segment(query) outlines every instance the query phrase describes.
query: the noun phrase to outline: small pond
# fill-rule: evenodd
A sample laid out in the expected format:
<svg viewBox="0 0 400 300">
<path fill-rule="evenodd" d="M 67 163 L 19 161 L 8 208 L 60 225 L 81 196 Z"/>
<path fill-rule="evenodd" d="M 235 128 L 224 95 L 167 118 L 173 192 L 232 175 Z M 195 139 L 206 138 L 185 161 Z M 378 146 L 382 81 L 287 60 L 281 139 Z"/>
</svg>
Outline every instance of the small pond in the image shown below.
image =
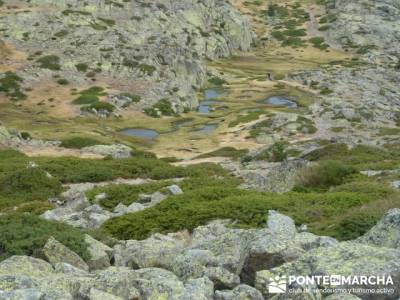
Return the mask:
<svg viewBox="0 0 400 300">
<path fill-rule="evenodd" d="M 128 128 L 120 131 L 121 134 L 133 137 L 141 138 L 146 139 L 152 139 L 156 138 L 159 134 L 157 131 L 149 129 L 143 128 Z"/>
<path fill-rule="evenodd" d="M 204 91 L 204 100 L 199 102 L 199 106 L 197 110 L 198 113 L 203 114 L 209 114 L 210 112 L 210 106 L 216 104 L 224 104 L 221 102 L 213 100 L 216 99 L 220 97 L 223 93 L 224 92 L 212 89 L 208 89 Z"/>
<path fill-rule="evenodd" d="M 204 125 L 198 129 L 194 131 L 195 133 L 202 134 L 208 134 L 212 132 L 216 129 L 217 129 L 218 125 L 216 124 L 208 124 Z"/>
<path fill-rule="evenodd" d="M 260 101 L 260 103 L 267 104 L 272 106 L 283 107 L 293 108 L 297 108 L 298 106 L 296 102 L 290 99 L 285 96 L 271 96 L 264 100 Z"/>
</svg>

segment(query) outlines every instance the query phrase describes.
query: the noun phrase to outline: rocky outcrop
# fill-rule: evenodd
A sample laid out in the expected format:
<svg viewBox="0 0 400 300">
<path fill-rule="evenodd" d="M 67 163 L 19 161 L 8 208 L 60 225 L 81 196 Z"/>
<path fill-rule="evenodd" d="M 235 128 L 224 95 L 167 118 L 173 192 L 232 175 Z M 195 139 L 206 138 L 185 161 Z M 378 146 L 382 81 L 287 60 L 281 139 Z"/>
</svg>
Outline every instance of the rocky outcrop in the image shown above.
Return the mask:
<svg viewBox="0 0 400 300">
<path fill-rule="evenodd" d="M 87 264 L 74 252 L 69 249 L 52 237 L 50 237 L 43 248 L 43 254 L 46 259 L 54 266 L 55 264 L 65 262 L 77 268 L 87 271 L 89 268 Z"/>
<path fill-rule="evenodd" d="M 140 1 L 115 1 L 93 0 L 86 1 L 70 0 L 61 1 L 51 0 L 34 0 L 26 9 L 15 14 L 6 14 L 0 21 L 0 27 L 5 28 L 4 36 L 7 42 L 24 51 L 34 60 L 51 55 L 58 57 L 57 67 L 51 68 L 68 80 L 78 85 L 91 85 L 93 78 L 100 78 L 118 91 L 109 95 L 110 100 L 115 106 L 117 102 L 112 100 L 120 94 L 128 93 L 140 96 L 141 102 L 136 105 L 139 109 L 156 103 L 161 99 L 168 99 L 175 111 L 197 107 L 197 102 L 195 90 L 205 82 L 207 74 L 203 58 L 213 59 L 232 55 L 235 51 L 248 50 L 253 39 L 249 23 L 227 1 L 207 0 L 167 0 L 146 2 Z M 51 70 L 38 68 L 38 63 L 33 63 L 18 75 L 25 79 L 24 84 L 33 87 L 41 79 L 51 79 Z"/>
<path fill-rule="evenodd" d="M 390 55 L 396 55 L 400 54 L 400 49 L 399 45 L 400 37 L 400 25 L 398 21 L 400 17 L 400 7 L 398 1 L 392 0 L 362 1 L 364 0 L 347 1 L 345 0 L 336 0 L 329 11 L 336 16 L 334 23 L 329 31 L 329 37 L 348 47 L 360 46 L 358 47 L 376 48 Z"/>
<path fill-rule="evenodd" d="M 363 236 L 357 240 L 358 242 L 381 247 L 395 248 L 400 250 L 400 209 L 390 209 L 385 215 L 374 227 Z"/>
<path fill-rule="evenodd" d="M 111 211 L 104 209 L 98 202 L 108 197 L 104 192 L 97 195 L 92 203 L 87 199 L 85 193 L 93 188 L 115 184 L 120 184 L 135 185 L 142 184 L 149 181 L 146 179 L 134 179 L 130 180 L 118 179 L 116 181 L 97 183 L 88 183 L 74 184 L 70 185 L 68 190 L 62 194 L 60 198 L 53 198 L 49 200 L 57 206 L 57 207 L 42 214 L 41 217 L 47 220 L 51 220 L 64 222 L 78 228 L 89 229 L 98 229 L 105 222 L 111 218 L 144 210 L 158 204 L 167 198 L 169 194 L 164 194 L 158 191 L 150 195 L 143 194 L 139 194 L 138 201 L 132 203 L 128 206 L 120 203 Z M 167 187 L 170 195 L 184 193 L 179 186 L 175 184 Z"/>
<path fill-rule="evenodd" d="M 242 188 L 260 190 L 258 191 L 276 192 L 281 193 L 289 191 L 294 187 L 296 178 L 299 171 L 304 168 L 307 164 L 306 160 L 297 159 L 295 160 L 286 160 L 282 162 L 252 161 L 247 163 L 243 163 L 230 161 L 222 163 L 224 167 L 236 176 L 242 178 L 244 182 Z"/>
<path fill-rule="evenodd" d="M 52 264 L 40 259 L 23 256 L 14 256 L 0 262 L 0 299 L 130 299 L 213 300 L 316 299 L 338 300 L 375 299 L 398 299 L 400 289 L 400 250 L 387 242 L 398 228 L 399 209 L 388 212 L 380 222 L 363 237 L 356 241 L 340 242 L 328 237 L 322 237 L 306 232 L 299 233 L 291 219 L 275 211 L 269 211 L 268 222 L 265 228 L 244 230 L 231 228 L 229 222 L 218 221 L 196 228 L 191 236 L 184 232 L 165 235 L 157 234 L 143 241 L 120 241 L 112 249 L 88 236 L 86 238 L 92 258 L 88 263 L 91 267 L 91 273 L 84 270 L 71 256 L 64 246 L 56 246 L 68 255 L 57 255 L 57 262 L 49 258 Z M 293 276 L 329 276 L 333 275 L 350 276 L 391 276 L 394 285 L 365 283 L 359 284 L 343 283 L 333 286 L 338 290 L 356 288 L 393 288 L 393 292 L 377 294 L 361 293 L 359 289 L 350 290 L 352 294 L 324 293 L 322 289 L 330 287 L 325 283 L 304 283 L 294 282 L 287 286 L 287 291 L 295 289 L 299 294 L 271 294 L 268 287 L 273 278 L 285 276 Z M 107 259 L 108 255 L 112 256 L 111 261 Z"/>
</svg>

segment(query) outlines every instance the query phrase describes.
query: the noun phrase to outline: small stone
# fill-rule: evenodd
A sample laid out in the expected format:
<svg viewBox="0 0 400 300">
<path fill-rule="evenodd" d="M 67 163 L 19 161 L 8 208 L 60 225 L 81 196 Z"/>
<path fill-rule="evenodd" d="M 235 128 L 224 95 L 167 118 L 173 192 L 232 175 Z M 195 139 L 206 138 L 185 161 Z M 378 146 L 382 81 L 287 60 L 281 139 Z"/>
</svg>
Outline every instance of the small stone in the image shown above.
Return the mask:
<svg viewBox="0 0 400 300">
<path fill-rule="evenodd" d="M 177 185 L 173 184 L 175 185 L 172 185 L 167 187 L 169 191 L 172 195 L 183 194 L 183 192 L 181 188 Z"/>
</svg>

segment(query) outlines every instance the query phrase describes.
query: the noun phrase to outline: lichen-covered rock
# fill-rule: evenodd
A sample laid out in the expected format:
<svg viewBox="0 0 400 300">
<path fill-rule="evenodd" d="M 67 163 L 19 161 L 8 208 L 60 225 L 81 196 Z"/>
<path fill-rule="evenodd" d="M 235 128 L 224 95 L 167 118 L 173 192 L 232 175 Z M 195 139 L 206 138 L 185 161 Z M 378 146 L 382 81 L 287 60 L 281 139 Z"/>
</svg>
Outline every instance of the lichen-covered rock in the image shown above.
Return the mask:
<svg viewBox="0 0 400 300">
<path fill-rule="evenodd" d="M 89 273 L 79 268 L 73 266 L 67 263 L 61 262 L 62 263 L 57 263 L 54 265 L 54 269 L 56 273 L 61 273 L 66 275 L 75 276 L 85 276 Z"/>
<path fill-rule="evenodd" d="M 89 235 L 85 235 L 85 242 L 89 245 L 87 249 L 90 255 L 90 258 L 87 262 L 88 266 L 89 266 L 90 270 L 95 270 L 104 269 L 110 266 L 110 254 L 111 256 L 113 249 L 104 244 L 96 240 L 90 236 Z"/>
<path fill-rule="evenodd" d="M 54 265 L 58 263 L 65 262 L 83 270 L 88 271 L 89 269 L 88 265 L 84 262 L 82 258 L 74 252 L 62 244 L 52 237 L 50 237 L 43 248 L 43 254 L 50 263 Z"/>
<path fill-rule="evenodd" d="M 32 257 L 24 256 L 13 256 L 1 262 L 0 263 L 0 275 L 10 275 L 14 276 L 18 275 L 22 275 L 35 278 L 45 277 L 54 273 L 52 266 L 48 262 L 38 259 Z"/>
<path fill-rule="evenodd" d="M 184 285 L 178 278 L 178 277 L 171 272 L 162 269 L 152 268 L 146 268 L 135 271 L 140 276 L 140 280 L 137 281 L 138 288 L 143 299 L 183 299 L 183 295 L 185 294 L 185 289 Z"/>
<path fill-rule="evenodd" d="M 15 290 L 11 292 L 4 292 L 0 290 L 0 300 L 38 300 L 43 299 L 43 294 L 39 291 L 35 289 L 21 289 L 19 290 Z"/>
<path fill-rule="evenodd" d="M 214 289 L 214 285 L 212 281 L 211 281 L 206 277 L 201 277 L 203 278 L 189 279 L 185 285 L 185 291 L 182 299 L 187 300 L 213 300 Z"/>
<path fill-rule="evenodd" d="M 123 298 L 121 297 L 115 296 L 111 294 L 95 289 L 92 288 L 90 291 L 89 298 L 89 300 L 123 300 Z"/>
<path fill-rule="evenodd" d="M 379 222 L 370 230 L 356 241 L 360 242 L 383 247 L 387 247 L 400 249 L 400 209 L 390 209 Z"/>
<path fill-rule="evenodd" d="M 228 290 L 218 291 L 215 292 L 215 300 L 240 300 L 244 299 L 249 300 L 264 300 L 264 298 L 260 292 L 254 288 L 250 286 L 242 284 L 236 287 L 232 290 Z"/>
<path fill-rule="evenodd" d="M 159 267 L 167 268 L 172 265 L 173 260 L 183 249 L 183 245 L 181 241 L 161 234 L 156 234 L 148 239 L 141 241 L 129 240 L 114 246 L 114 260 L 116 266 L 128 266 L 136 269 L 140 268 Z"/>
<path fill-rule="evenodd" d="M 87 147 L 81 149 L 82 152 L 92 152 L 90 153 L 98 154 L 104 156 L 109 156 L 115 159 L 120 159 L 132 157 L 131 156 L 132 149 L 129 147 L 125 145 L 120 144 L 116 144 L 114 145 L 98 145 Z"/>
<path fill-rule="evenodd" d="M 269 210 L 268 215 L 267 223 L 267 227 L 271 232 L 273 234 L 282 235 L 288 238 L 293 238 L 296 234 L 297 232 L 295 224 L 293 220 L 289 217 L 281 214 L 276 211 L 272 210 Z"/>
<path fill-rule="evenodd" d="M 277 268 L 257 272 L 256 277 L 255 287 L 261 291 L 265 297 L 269 297 L 268 288 L 268 284 L 271 278 L 278 276 L 289 276 L 294 275 L 298 276 L 321 275 L 335 275 L 350 276 L 354 275 L 363 276 L 373 275 L 374 276 L 391 276 L 394 283 L 394 294 L 387 298 L 387 295 L 372 295 L 377 299 L 397 299 L 400 295 L 399 289 L 400 271 L 400 251 L 395 249 L 375 247 L 353 242 L 343 242 L 331 247 L 322 247 L 309 251 L 294 262 L 287 263 Z M 380 284 L 378 285 L 361 285 L 361 287 L 367 288 L 389 288 L 385 285 Z M 339 285 L 338 288 L 360 287 L 360 286 Z"/>
<path fill-rule="evenodd" d="M 247 249 L 252 237 L 251 231 L 227 228 L 224 223 L 218 222 L 213 222 L 208 225 L 199 227 L 194 230 L 192 240 L 191 248 L 198 249 L 208 250 L 213 254 L 217 261 L 217 265 L 235 274 L 239 274 L 242 268 L 247 255 Z"/>
<path fill-rule="evenodd" d="M 203 275 L 209 278 L 214 284 L 215 289 L 229 289 L 234 287 L 240 284 L 240 280 L 239 276 L 221 267 L 208 267 L 204 269 Z"/>
</svg>

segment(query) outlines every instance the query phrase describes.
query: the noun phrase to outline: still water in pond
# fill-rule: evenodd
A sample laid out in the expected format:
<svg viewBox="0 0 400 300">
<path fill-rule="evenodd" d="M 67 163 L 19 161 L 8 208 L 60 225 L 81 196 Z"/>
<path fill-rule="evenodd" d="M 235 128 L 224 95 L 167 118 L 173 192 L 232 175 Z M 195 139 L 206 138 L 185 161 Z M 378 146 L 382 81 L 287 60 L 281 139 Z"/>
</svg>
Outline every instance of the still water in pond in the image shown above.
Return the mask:
<svg viewBox="0 0 400 300">
<path fill-rule="evenodd" d="M 199 106 L 197 110 L 199 114 L 209 114 L 210 112 L 210 105 L 217 104 L 221 104 L 223 103 L 213 100 L 218 98 L 223 94 L 221 93 L 223 92 L 211 89 L 209 89 L 204 91 L 204 100 L 199 102 Z"/>
<path fill-rule="evenodd" d="M 121 131 L 120 132 L 121 134 L 133 137 L 141 138 L 146 139 L 152 139 L 156 138 L 159 134 L 157 131 L 149 129 L 143 128 L 128 128 Z"/>
<path fill-rule="evenodd" d="M 197 130 L 193 131 L 196 133 L 203 134 L 207 134 L 212 132 L 219 126 L 216 124 L 207 124 L 201 127 Z"/>
<path fill-rule="evenodd" d="M 261 101 L 261 103 L 267 104 L 273 106 L 284 107 L 293 108 L 297 108 L 297 103 L 291 100 L 284 96 L 273 96 Z"/>
</svg>

